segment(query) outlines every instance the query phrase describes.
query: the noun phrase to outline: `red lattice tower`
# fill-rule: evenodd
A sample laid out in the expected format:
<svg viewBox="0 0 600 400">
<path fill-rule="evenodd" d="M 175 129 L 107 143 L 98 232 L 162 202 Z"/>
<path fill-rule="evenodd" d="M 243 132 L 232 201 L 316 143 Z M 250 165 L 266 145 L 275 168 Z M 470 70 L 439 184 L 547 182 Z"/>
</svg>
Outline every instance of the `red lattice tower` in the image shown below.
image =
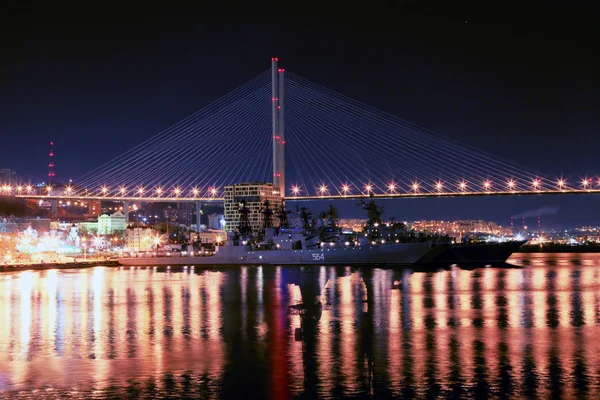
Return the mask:
<svg viewBox="0 0 600 400">
<path fill-rule="evenodd" d="M 54 166 L 55 168 L 54 159 L 54 144 L 51 140 L 50 144 L 49 161 L 48 168 L 49 166 L 48 177 L 48 184 L 49 184 L 53 183 L 55 175 Z"/>
</svg>

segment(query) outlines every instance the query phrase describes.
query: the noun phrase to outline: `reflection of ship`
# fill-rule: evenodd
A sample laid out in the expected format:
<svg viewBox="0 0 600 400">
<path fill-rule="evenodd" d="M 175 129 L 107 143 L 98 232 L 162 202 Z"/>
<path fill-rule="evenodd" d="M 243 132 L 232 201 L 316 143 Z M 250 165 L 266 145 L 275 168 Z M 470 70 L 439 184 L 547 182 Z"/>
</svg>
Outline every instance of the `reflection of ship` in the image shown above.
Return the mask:
<svg viewBox="0 0 600 400">
<path fill-rule="evenodd" d="M 518 251 L 525 241 L 509 241 L 507 242 L 486 242 L 470 244 L 457 244 L 449 246 L 441 253 L 436 256 L 431 263 L 448 264 L 495 264 L 504 263 L 513 253 Z"/>
<path fill-rule="evenodd" d="M 227 240 L 223 246 L 218 246 L 213 254 L 205 256 L 171 257 L 131 257 L 119 258 L 119 263 L 128 266 L 189 265 L 249 265 L 253 264 L 270 265 L 346 265 L 354 264 L 369 265 L 404 264 L 427 263 L 444 251 L 447 246 L 428 242 L 418 243 L 365 244 L 342 239 L 335 242 L 320 242 L 301 233 L 295 233 L 291 230 L 282 232 L 277 235 L 273 235 L 274 229 L 268 227 L 264 240 L 257 244 L 250 244 L 242 240 Z"/>
</svg>

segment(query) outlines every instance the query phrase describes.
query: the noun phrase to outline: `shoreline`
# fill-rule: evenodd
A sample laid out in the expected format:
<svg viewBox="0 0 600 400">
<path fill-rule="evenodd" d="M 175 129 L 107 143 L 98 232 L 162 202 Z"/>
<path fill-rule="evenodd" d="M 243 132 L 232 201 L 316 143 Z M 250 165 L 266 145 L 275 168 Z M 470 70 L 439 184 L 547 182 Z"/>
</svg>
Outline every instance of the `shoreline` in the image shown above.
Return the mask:
<svg viewBox="0 0 600 400">
<path fill-rule="evenodd" d="M 113 267 L 117 267 L 121 265 L 115 260 L 103 261 L 105 260 L 96 260 L 92 261 L 82 261 L 66 263 L 42 263 L 18 264 L 0 265 L 0 272 L 36 271 L 58 269 L 70 269 L 89 268 L 98 266 Z"/>
</svg>

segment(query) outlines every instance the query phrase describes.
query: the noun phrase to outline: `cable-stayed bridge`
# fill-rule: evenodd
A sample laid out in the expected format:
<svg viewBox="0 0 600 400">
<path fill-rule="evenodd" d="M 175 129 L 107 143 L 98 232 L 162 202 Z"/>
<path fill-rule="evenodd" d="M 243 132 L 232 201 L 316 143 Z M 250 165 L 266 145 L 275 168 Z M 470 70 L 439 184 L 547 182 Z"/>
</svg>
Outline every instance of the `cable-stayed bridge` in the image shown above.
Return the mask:
<svg viewBox="0 0 600 400">
<path fill-rule="evenodd" d="M 273 182 L 273 190 L 288 200 L 356 198 L 372 195 L 378 198 L 573 194 L 600 193 L 600 181 L 584 178 L 578 182 L 568 182 L 561 178 L 547 176 L 443 136 L 352 99 L 279 68 L 273 58 L 272 68 L 214 102 L 76 180 L 69 186 L 60 187 L 50 185 L 41 193 L 34 194 L 30 186 L 3 186 L 1 192 L 27 198 L 130 201 L 200 201 L 223 200 L 224 186 L 244 182 Z"/>
</svg>

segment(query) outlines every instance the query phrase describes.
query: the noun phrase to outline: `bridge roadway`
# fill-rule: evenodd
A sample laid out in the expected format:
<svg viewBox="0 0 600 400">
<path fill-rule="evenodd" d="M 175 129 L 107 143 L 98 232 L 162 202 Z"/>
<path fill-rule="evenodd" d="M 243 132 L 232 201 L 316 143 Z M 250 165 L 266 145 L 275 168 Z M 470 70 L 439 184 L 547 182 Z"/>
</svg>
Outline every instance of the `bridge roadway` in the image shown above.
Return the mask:
<svg viewBox="0 0 600 400">
<path fill-rule="evenodd" d="M 494 196 L 510 196 L 549 195 L 586 194 L 600 194 L 600 189 L 565 189 L 563 190 L 540 190 L 500 191 L 478 192 L 430 192 L 416 193 L 412 192 L 408 193 L 374 193 L 372 198 L 381 199 L 410 198 L 432 198 L 455 197 L 471 197 Z M 320 195 L 308 196 L 286 196 L 285 199 L 291 201 L 328 200 L 346 199 L 353 200 L 357 200 L 369 198 L 370 194 L 364 193 L 359 194 Z"/>
<path fill-rule="evenodd" d="M 66 200 L 89 201 L 104 201 L 127 202 L 137 202 L 135 201 L 147 202 L 201 202 L 224 201 L 224 198 L 216 197 L 160 197 L 154 196 L 142 197 L 112 196 L 75 195 L 74 194 L 68 195 L 67 194 L 61 195 L 34 195 L 20 194 L 13 197 L 20 198 L 42 200 Z"/>
<path fill-rule="evenodd" d="M 372 193 L 373 198 L 378 199 L 413 198 L 429 198 L 462 197 L 501 196 L 520 196 L 545 195 L 600 194 L 600 189 L 565 189 L 563 190 L 535 190 L 472 192 L 474 191 L 455 192 L 379 193 Z M 35 195 L 21 194 L 14 197 L 21 198 L 43 200 L 115 201 L 120 202 L 209 202 L 225 201 L 223 197 L 171 197 L 149 196 L 145 197 L 141 196 L 133 197 L 114 195 L 116 196 L 70 195 Z M 372 195 L 367 193 L 353 194 L 332 194 L 301 196 L 286 196 L 284 200 L 291 201 L 334 200 L 358 200 L 368 198 Z"/>
</svg>

